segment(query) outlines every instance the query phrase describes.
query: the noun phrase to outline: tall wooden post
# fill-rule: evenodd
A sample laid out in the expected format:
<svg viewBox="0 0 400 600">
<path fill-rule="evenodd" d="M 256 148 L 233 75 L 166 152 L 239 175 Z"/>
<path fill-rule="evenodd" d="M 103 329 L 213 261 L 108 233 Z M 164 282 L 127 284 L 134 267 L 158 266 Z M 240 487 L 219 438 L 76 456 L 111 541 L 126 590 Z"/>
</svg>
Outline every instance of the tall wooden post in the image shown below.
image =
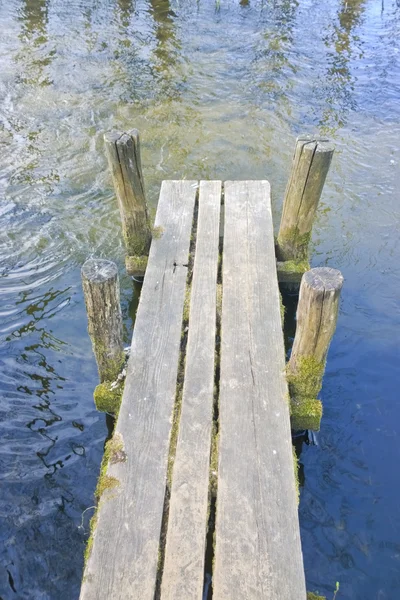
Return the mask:
<svg viewBox="0 0 400 600">
<path fill-rule="evenodd" d="M 322 413 L 322 405 L 317 396 L 321 388 L 327 355 L 330 343 L 336 327 L 340 295 L 343 282 L 343 277 L 339 270 L 322 267 L 309 270 L 304 274 L 301 282 L 299 300 L 297 312 L 297 324 L 295 338 L 291 355 L 287 368 L 288 379 L 291 402 L 292 429 L 297 430 L 310 429 L 319 430 Z"/>
<path fill-rule="evenodd" d="M 92 341 L 93 349 L 97 363 L 100 382 L 113 382 L 118 376 L 124 364 L 125 358 L 123 344 L 122 317 L 120 303 L 120 294 L 118 272 L 116 264 L 108 260 L 100 259 L 89 259 L 84 264 L 81 270 L 82 282 L 88 320 L 88 331 Z"/>
<path fill-rule="evenodd" d="M 312 227 L 317 207 L 331 162 L 334 150 L 333 146 L 328 140 L 304 136 L 297 139 L 290 178 L 286 190 L 280 227 L 277 240 L 277 255 L 278 261 L 288 261 L 303 262 L 308 260 L 308 247 L 311 236 Z"/>
<path fill-rule="evenodd" d="M 138 276 L 143 275 L 147 264 L 147 258 L 151 242 L 151 230 L 146 202 L 141 162 L 139 132 L 134 129 L 127 133 L 115 132 L 108 133 L 104 136 L 106 152 L 118 201 L 121 217 L 123 234 L 127 251 L 126 267 L 129 274 Z"/>
</svg>

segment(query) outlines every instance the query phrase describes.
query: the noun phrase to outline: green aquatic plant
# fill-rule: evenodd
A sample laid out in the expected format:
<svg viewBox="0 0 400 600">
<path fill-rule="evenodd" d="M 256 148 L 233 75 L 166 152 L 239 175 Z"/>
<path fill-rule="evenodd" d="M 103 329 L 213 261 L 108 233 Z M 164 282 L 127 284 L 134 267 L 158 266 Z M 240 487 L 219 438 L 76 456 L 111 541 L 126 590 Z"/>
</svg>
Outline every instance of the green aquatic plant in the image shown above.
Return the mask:
<svg viewBox="0 0 400 600">
<path fill-rule="evenodd" d="M 335 592 L 334 590 L 333 600 L 335 600 L 338 592 L 340 588 L 340 585 L 338 581 L 336 583 Z"/>
</svg>

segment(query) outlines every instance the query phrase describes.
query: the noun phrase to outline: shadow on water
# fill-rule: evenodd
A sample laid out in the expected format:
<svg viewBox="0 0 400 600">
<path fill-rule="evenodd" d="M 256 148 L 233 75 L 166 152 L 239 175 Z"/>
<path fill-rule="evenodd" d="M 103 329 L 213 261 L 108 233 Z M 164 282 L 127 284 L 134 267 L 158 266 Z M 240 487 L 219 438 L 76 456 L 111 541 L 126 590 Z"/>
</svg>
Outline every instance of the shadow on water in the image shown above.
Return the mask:
<svg viewBox="0 0 400 600">
<path fill-rule="evenodd" d="M 400 11 L 395 1 L 345 0 L 248 0 L 110 0 L 63 2 L 53 0 L 11 0 L 0 4 L 0 191 L 0 271 L 2 276 L 0 318 L 0 465 L 3 480 L 0 492 L 0 598 L 77 600 L 79 594 L 84 545 L 93 508 L 93 495 L 107 431 L 106 418 L 95 411 L 92 396 L 97 374 L 86 327 L 79 268 L 88 256 L 104 256 L 117 261 L 121 272 L 125 341 L 129 343 L 138 295 L 123 272 L 123 251 L 118 215 L 104 155 L 103 132 L 138 127 L 142 133 L 144 173 L 150 204 L 154 209 L 162 178 L 271 179 L 275 220 L 277 223 L 295 137 L 300 133 L 329 132 L 337 148 L 313 235 L 313 265 L 333 265 L 343 270 L 345 281 L 337 332 L 331 347 L 323 389 L 324 417 L 317 448 L 302 442 L 301 458 L 305 476 L 301 493 L 300 518 L 308 587 L 332 597 L 335 581 L 340 581 L 340 600 L 392 600 L 398 596 L 400 547 L 399 478 L 393 465 L 399 462 L 398 350 L 399 216 L 397 194 L 400 185 L 399 164 L 400 74 L 397 43 L 400 35 Z M 287 350 L 294 333 L 294 299 L 287 302 Z"/>
</svg>

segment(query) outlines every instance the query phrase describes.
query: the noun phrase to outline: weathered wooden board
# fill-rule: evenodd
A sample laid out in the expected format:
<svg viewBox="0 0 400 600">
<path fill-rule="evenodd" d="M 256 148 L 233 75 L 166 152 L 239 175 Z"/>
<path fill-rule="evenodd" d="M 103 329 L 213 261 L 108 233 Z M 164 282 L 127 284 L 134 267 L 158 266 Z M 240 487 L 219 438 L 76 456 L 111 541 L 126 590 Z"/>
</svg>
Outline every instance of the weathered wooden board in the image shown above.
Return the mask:
<svg viewBox="0 0 400 600">
<path fill-rule="evenodd" d="M 225 231 L 224 244 L 220 398 L 219 415 L 219 461 L 215 559 L 213 579 L 213 598 L 217 600 L 237 599 L 242 600 L 298 600 L 306 597 L 296 498 L 284 354 L 275 259 L 269 183 L 265 181 L 225 183 Z"/>
<path fill-rule="evenodd" d="M 210 450 L 213 410 L 215 337 L 216 333 L 216 305 L 221 187 L 221 182 L 200 182 L 199 207 L 195 258 L 191 294 L 188 341 L 186 353 L 186 364 L 179 433 L 173 473 L 165 557 L 161 594 L 162 600 L 201 600 L 203 592 L 205 549 L 208 515 Z"/>
<path fill-rule="evenodd" d="M 175 398 L 184 296 L 187 272 L 187 264 L 196 189 L 196 181 L 167 181 L 162 186 L 155 225 L 163 228 L 162 237 L 153 241 L 137 314 L 128 371 L 122 403 L 116 427 L 123 440 L 126 461 L 109 465 L 108 474 L 118 479 L 119 485 L 101 500 L 92 552 L 87 565 L 80 596 L 81 600 L 153 600 L 155 591 L 160 534 L 166 485 L 166 477 L 172 414 Z"/>
</svg>

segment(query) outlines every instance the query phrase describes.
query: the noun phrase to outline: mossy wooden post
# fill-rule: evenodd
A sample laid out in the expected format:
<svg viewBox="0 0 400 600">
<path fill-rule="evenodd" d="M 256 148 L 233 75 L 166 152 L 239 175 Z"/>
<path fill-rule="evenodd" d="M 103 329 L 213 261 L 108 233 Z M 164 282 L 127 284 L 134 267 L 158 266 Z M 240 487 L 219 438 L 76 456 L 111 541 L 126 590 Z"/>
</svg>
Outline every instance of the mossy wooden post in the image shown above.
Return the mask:
<svg viewBox="0 0 400 600">
<path fill-rule="evenodd" d="M 99 373 L 100 382 L 112 382 L 116 379 L 122 368 L 125 360 L 123 344 L 122 317 L 120 303 L 120 294 L 117 264 L 108 260 L 100 259 L 89 259 L 84 264 L 81 271 L 83 289 L 88 319 L 88 331 L 91 339 Z"/>
<path fill-rule="evenodd" d="M 321 388 L 327 355 L 330 343 L 336 327 L 340 294 L 343 282 L 342 274 L 336 269 L 322 267 L 309 270 L 302 276 L 297 314 L 297 324 L 295 338 L 291 355 L 287 368 L 289 388 L 291 399 L 291 407 L 292 429 L 297 430 L 309 429 L 314 430 L 319 430 L 322 413 L 322 405 L 317 396 Z"/>
<path fill-rule="evenodd" d="M 118 201 L 121 217 L 123 234 L 127 251 L 126 266 L 128 274 L 135 276 L 143 276 L 147 265 L 147 258 L 151 242 L 151 230 L 146 202 L 141 162 L 139 132 L 134 129 L 127 133 L 111 132 L 104 135 L 106 152 Z"/>
<path fill-rule="evenodd" d="M 277 241 L 278 274 L 280 281 L 300 281 L 302 273 L 307 270 L 308 256 L 308 249 L 314 218 L 335 148 L 328 140 L 309 137 L 305 136 L 297 139 L 291 173 L 285 195 L 282 216 Z"/>
</svg>

